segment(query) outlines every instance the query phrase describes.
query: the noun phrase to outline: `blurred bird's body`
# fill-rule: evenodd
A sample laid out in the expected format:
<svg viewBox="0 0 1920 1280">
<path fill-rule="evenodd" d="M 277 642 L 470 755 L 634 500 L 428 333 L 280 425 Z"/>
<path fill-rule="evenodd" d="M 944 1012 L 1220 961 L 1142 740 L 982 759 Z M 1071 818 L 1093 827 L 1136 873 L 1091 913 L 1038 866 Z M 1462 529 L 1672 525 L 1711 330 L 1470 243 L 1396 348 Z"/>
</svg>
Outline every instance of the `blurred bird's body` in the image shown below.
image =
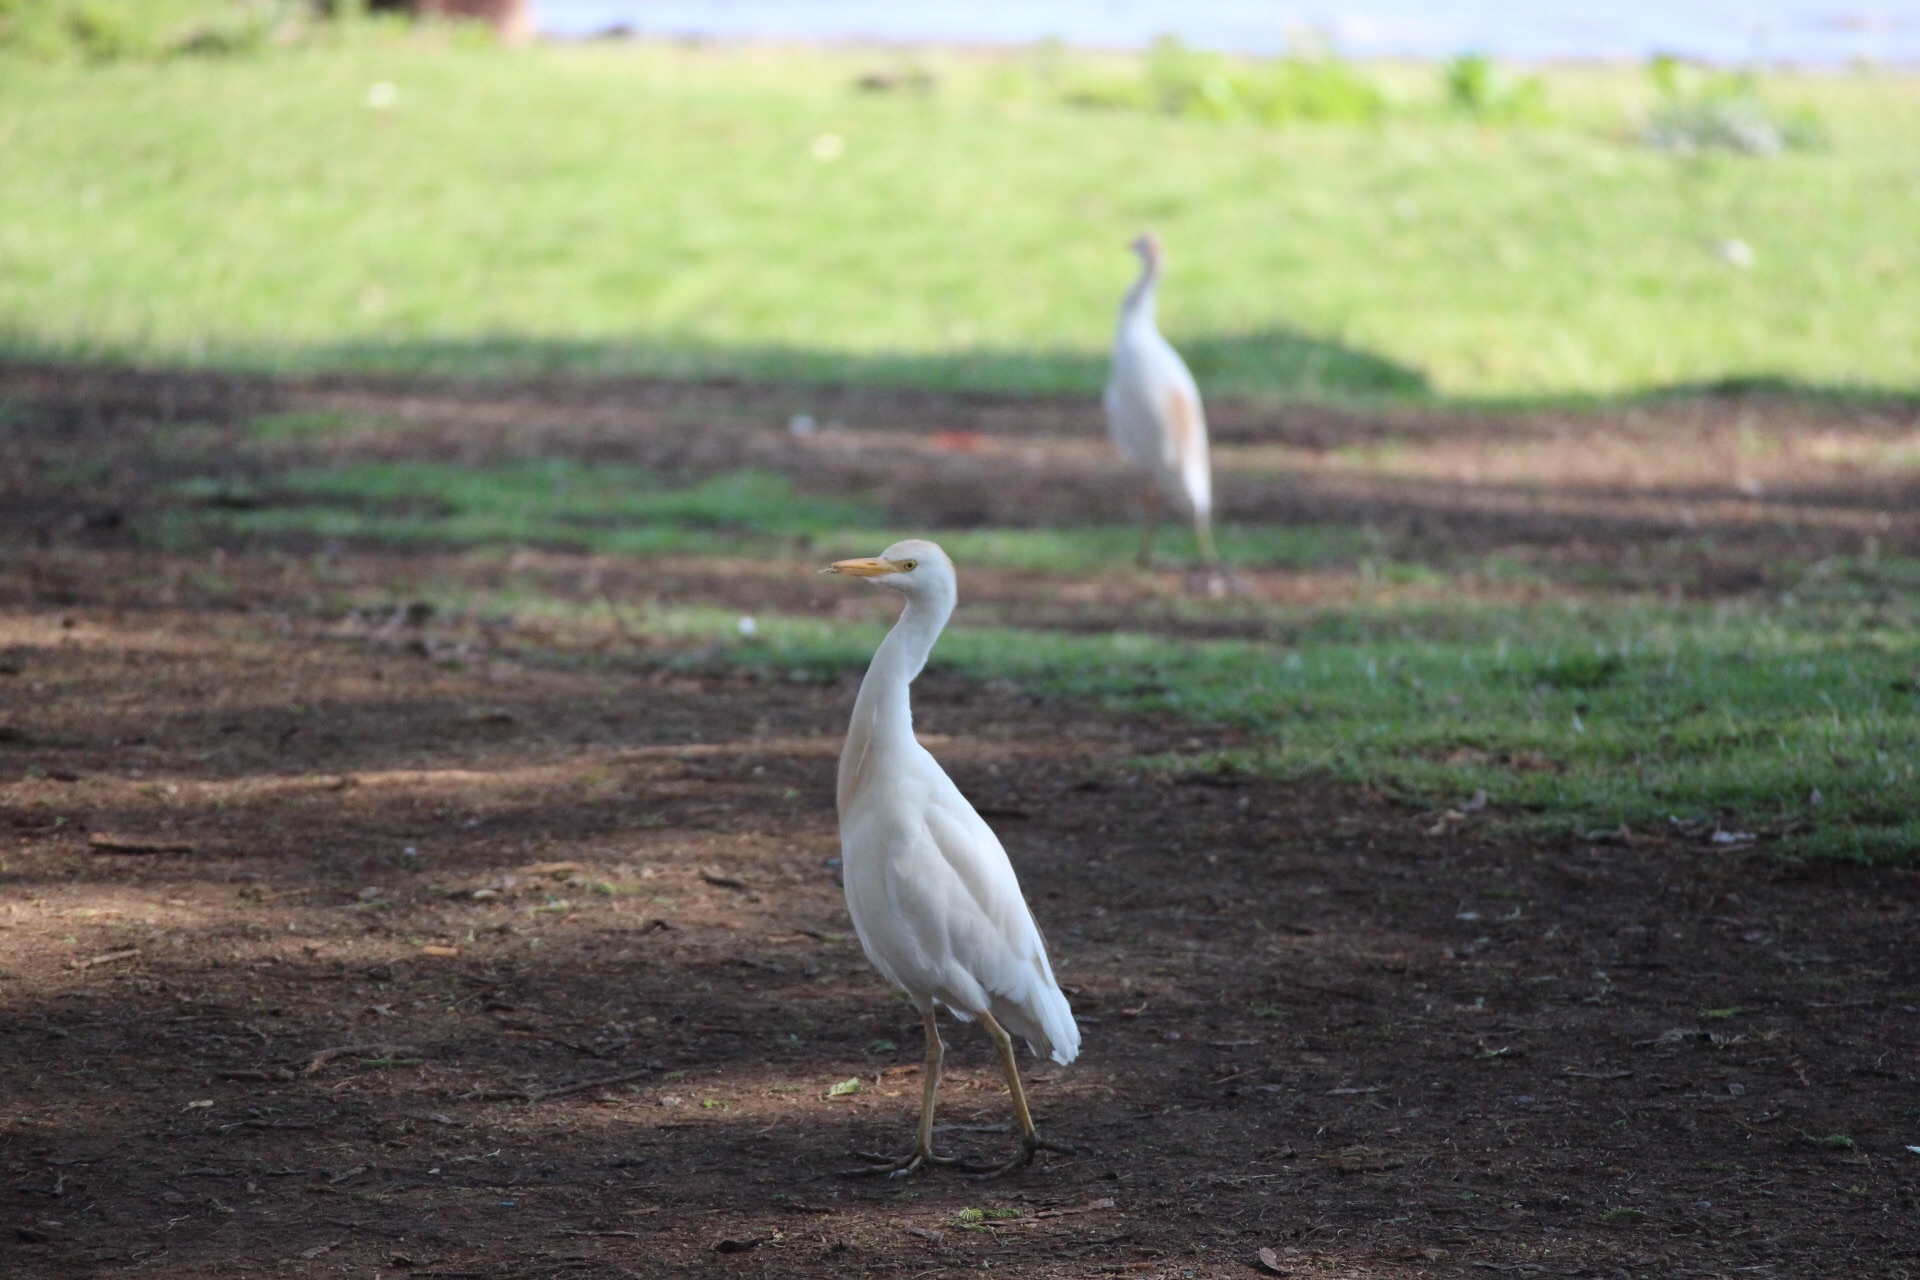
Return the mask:
<svg viewBox="0 0 1920 1280">
<path fill-rule="evenodd" d="M 1034 1053 L 1065 1065 L 1078 1054 L 1079 1032 L 1005 851 L 993 832 L 913 733 L 909 690 L 950 616 L 957 597 L 952 565 L 938 545 L 907 540 L 875 559 L 838 561 L 829 572 L 871 579 L 901 592 L 908 601 L 898 621 L 878 649 L 859 692 L 838 769 L 837 792 L 847 905 L 866 955 L 883 976 L 907 993 L 922 1016 L 928 1042 L 919 1140 L 914 1155 L 854 1171 L 901 1173 L 925 1163 L 958 1164 L 931 1152 L 932 1116 L 943 1050 L 935 1020 L 937 1009 L 984 1025 L 1000 1054 L 1022 1133 L 1022 1151 L 995 1173 L 1030 1163 L 1037 1149 L 1057 1149 L 1039 1139 L 1027 1108 L 1008 1032 L 1027 1041 Z"/>
<path fill-rule="evenodd" d="M 1141 235 L 1132 246 L 1142 259 L 1142 272 L 1122 302 L 1104 400 L 1110 434 L 1123 456 L 1147 473 L 1146 510 L 1140 553 L 1141 564 L 1150 562 L 1151 540 L 1159 502 L 1164 499 L 1193 521 L 1204 563 L 1210 568 L 1217 560 L 1212 534 L 1212 490 L 1207 428 L 1198 386 L 1182 358 L 1157 328 L 1155 305 L 1162 260 L 1160 244 L 1152 235 Z"/>
</svg>

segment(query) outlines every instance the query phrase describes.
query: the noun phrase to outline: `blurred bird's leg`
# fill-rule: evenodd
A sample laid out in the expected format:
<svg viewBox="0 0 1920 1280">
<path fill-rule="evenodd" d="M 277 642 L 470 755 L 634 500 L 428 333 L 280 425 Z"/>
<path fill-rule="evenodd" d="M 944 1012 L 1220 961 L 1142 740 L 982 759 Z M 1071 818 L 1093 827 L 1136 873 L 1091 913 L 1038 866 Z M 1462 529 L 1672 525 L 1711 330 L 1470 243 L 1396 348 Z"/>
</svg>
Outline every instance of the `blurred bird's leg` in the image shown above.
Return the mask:
<svg viewBox="0 0 1920 1280">
<path fill-rule="evenodd" d="M 1013 1043 L 1007 1033 L 989 1013 L 983 1011 L 980 1016 L 1002 1063 L 1022 1137 L 1020 1150 L 1003 1165 L 985 1170 L 967 1169 L 986 1178 L 995 1178 L 1031 1165 L 1038 1151 L 1044 1150 L 1070 1155 L 1075 1153 L 1073 1148 L 1042 1139 L 1038 1134 L 1030 1113 L 1020 1076 Z"/>
<path fill-rule="evenodd" d="M 1218 599 L 1238 590 L 1238 584 L 1231 571 L 1221 566 L 1212 530 L 1210 514 L 1195 514 L 1195 531 L 1201 554 L 1201 565 L 1190 585 L 1210 597 Z"/>
<path fill-rule="evenodd" d="M 855 1157 L 868 1163 L 841 1172 L 841 1176 L 904 1175 L 923 1165 L 954 1165 L 962 1163 L 955 1158 L 935 1156 L 931 1149 L 937 1090 L 944 1059 L 944 1046 L 939 1033 L 933 1011 L 931 1007 L 923 1012 L 926 1041 L 921 1109 L 915 1152 L 892 1161 L 883 1156 L 864 1152 L 854 1152 Z"/>
<path fill-rule="evenodd" d="M 1203 566 L 1209 570 L 1217 569 L 1219 560 L 1209 515 L 1201 514 L 1196 517 L 1195 524 L 1196 537 L 1199 545 Z"/>
<path fill-rule="evenodd" d="M 1150 477 L 1145 490 L 1144 509 L 1141 540 L 1137 558 L 1137 565 L 1143 569 L 1151 567 L 1151 546 L 1159 511 L 1160 493 L 1154 481 Z"/>
</svg>

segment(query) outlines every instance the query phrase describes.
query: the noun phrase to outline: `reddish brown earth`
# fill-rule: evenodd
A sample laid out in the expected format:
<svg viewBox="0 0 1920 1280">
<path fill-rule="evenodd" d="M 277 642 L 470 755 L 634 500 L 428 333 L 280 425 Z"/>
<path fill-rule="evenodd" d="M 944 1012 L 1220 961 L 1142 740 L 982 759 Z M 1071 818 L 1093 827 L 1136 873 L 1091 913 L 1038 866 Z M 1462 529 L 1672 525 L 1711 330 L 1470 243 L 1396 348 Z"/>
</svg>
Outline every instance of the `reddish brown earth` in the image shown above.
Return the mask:
<svg viewBox="0 0 1920 1280">
<path fill-rule="evenodd" d="M 833 761 L 858 672 L 824 683 L 674 663 L 625 638 L 454 618 L 354 620 L 327 603 L 348 593 L 491 570 L 468 557 L 246 547 L 169 557 L 144 544 L 182 421 L 216 440 L 239 416 L 289 404 L 352 402 L 397 424 L 348 447 L 467 458 L 555 448 L 688 470 L 781 465 L 815 488 L 957 504 L 945 521 L 1125 510 L 1087 411 L 1075 404 L 664 386 L 461 388 L 238 382 L 16 369 L 0 376 L 0 845 L 0 1274 L 212 1276 L 1248 1276 L 1906 1276 L 1920 1273 L 1920 880 L 1912 870 L 1796 864 L 1665 841 L 1548 840 L 1472 815 L 1448 821 L 1351 787 L 1144 772 L 1142 756 L 1221 742 L 1217 727 L 1138 720 L 932 672 L 915 688 L 920 730 L 1007 842 L 1085 1027 L 1081 1061 L 1027 1069 L 1044 1132 L 1080 1149 L 1007 1179 L 840 1180 L 849 1149 L 900 1149 L 917 1099 L 917 1019 L 859 955 L 834 880 Z M 1252 461 L 1227 492 L 1241 519 L 1366 520 L 1437 557 L 1501 546 L 1609 589 L 1759 590 L 1782 553 L 1914 546 L 1913 470 L 1852 463 L 1910 439 L 1912 412 L 1706 402 L 1581 417 L 1309 414 L 1222 407 L 1220 435 Z M 843 606 L 795 567 L 719 561 L 613 564 L 552 550 L 538 560 L 557 584 L 646 582 L 679 598 L 827 611 Z M 1013 621 L 1181 620 L 1176 584 L 1117 572 L 1060 606 L 1055 582 L 979 574 L 969 598 Z M 981 1037 L 954 1029 L 939 1141 L 984 1158 L 1011 1150 L 1003 1090 Z M 833 450 L 786 436 L 783 413 L 808 407 L 849 421 Z M 1346 590 L 1333 579 L 1250 574 L 1256 601 Z M 1038 451 L 1019 483 L 993 483 L 1000 446 Z"/>
</svg>

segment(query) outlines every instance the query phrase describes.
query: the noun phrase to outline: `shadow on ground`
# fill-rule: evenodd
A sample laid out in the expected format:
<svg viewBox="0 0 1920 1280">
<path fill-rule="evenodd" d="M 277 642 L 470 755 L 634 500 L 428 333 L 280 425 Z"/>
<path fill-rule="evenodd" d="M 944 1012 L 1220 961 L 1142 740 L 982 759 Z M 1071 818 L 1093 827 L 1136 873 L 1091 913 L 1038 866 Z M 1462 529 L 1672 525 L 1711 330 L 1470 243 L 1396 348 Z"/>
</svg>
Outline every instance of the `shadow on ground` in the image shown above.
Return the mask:
<svg viewBox="0 0 1920 1280">
<path fill-rule="evenodd" d="M 748 468 L 779 474 L 805 495 L 855 499 L 914 529 L 1114 528 L 1135 516 L 1135 487 L 1106 444 L 1098 404 L 1092 399 L 619 380 L 480 383 L 368 377 L 291 379 L 16 366 L 0 370 L 8 469 L 0 477 L 0 532 L 45 546 L 124 546 L 207 524 L 226 489 L 265 488 L 285 470 L 396 460 L 470 467 L 558 457 L 647 468 L 674 484 Z M 1339 562 L 1352 569 L 1377 556 L 1445 566 L 1490 553 L 1638 591 L 1657 582 L 1708 597 L 1784 587 L 1804 566 L 1828 557 L 1920 553 L 1920 447 L 1911 413 L 1893 405 L 1731 395 L 1583 410 L 1477 413 L 1422 408 L 1358 409 L 1217 402 L 1213 416 L 1221 516 L 1229 524 L 1349 530 Z M 266 436 L 248 425 L 270 415 L 303 415 L 339 428 Z M 787 429 L 800 414 L 818 424 L 810 436 Z"/>
<path fill-rule="evenodd" d="M 109 554 L 63 605 L 0 596 L 1 1073 L 0 1204 L 10 1273 L 53 1277 L 142 1269 L 171 1276 L 383 1270 L 423 1276 L 662 1275 L 705 1270 L 828 1277 L 990 1269 L 1029 1276 L 1240 1276 L 1264 1248 L 1298 1274 L 1673 1274 L 1764 1267 L 1781 1274 L 1862 1274 L 1920 1263 L 1914 1164 L 1916 874 L 1905 870 L 1797 867 L 1652 837 L 1630 844 L 1524 839 L 1486 816 L 1441 821 L 1350 787 L 1141 772 L 1142 755 L 1232 745 L 1217 732 L 1124 718 L 932 674 L 918 688 L 918 726 L 1007 841 L 1086 1029 L 1086 1054 L 1072 1069 L 1031 1068 L 1044 1126 L 1083 1150 L 998 1184 L 938 1176 L 875 1184 L 834 1178 L 850 1147 L 892 1149 L 907 1139 L 917 1090 L 915 1016 L 871 975 L 850 936 L 833 874 L 832 766 L 853 683 L 658 670 L 624 662 L 475 650 L 457 664 L 291 612 L 167 603 L 147 567 L 113 584 Z M 1001 1091 L 985 1047 L 962 1033 L 944 1096 L 942 1143 L 987 1155 L 1008 1145 Z M 241 559 L 232 576 L 299 594 L 271 559 Z"/>
<path fill-rule="evenodd" d="M 739 370 L 751 370 L 756 382 L 1026 394 L 1097 393 L 1106 379 L 1106 351 L 984 348 L 950 354 L 924 355 L 887 352 L 856 355 L 788 347 L 747 347 L 612 341 L 559 341 L 504 335 L 495 338 L 443 341 L 360 342 L 317 347 L 290 356 L 294 367 L 387 374 L 520 379 L 627 377 L 737 379 Z M 1430 393 L 1424 373 L 1366 350 L 1283 327 L 1236 334 L 1186 337 L 1180 347 L 1201 384 L 1229 394 L 1256 390 L 1270 397 L 1422 399 Z M 267 361 L 280 364 L 290 358 L 281 352 Z"/>
</svg>

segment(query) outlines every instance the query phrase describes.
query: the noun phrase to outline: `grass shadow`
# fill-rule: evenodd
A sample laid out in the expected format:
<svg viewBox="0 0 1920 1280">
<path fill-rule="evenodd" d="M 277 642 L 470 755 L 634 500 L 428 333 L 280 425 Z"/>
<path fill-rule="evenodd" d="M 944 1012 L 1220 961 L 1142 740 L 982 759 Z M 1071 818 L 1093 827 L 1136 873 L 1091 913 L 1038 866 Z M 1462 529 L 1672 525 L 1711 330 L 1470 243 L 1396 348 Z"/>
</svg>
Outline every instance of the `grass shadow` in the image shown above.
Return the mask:
<svg viewBox="0 0 1920 1280">
<path fill-rule="evenodd" d="M 717 379 L 824 386 L 871 386 L 949 391 L 1040 394 L 1097 394 L 1106 379 L 1108 357 L 1105 349 L 980 347 L 947 353 L 845 352 L 783 345 L 736 346 L 667 339 L 583 340 L 504 334 L 471 338 L 367 340 L 298 347 L 211 346 L 180 365 L 261 372 L 389 374 L 484 379 L 644 377 Z M 1282 326 L 1239 333 L 1176 337 L 1201 386 L 1216 394 L 1264 399 L 1417 401 L 1432 398 L 1424 372 L 1361 348 Z M 77 362 L 127 366 L 153 363 L 124 350 L 53 347 L 28 335 L 0 332 L 0 363 Z"/>
</svg>

